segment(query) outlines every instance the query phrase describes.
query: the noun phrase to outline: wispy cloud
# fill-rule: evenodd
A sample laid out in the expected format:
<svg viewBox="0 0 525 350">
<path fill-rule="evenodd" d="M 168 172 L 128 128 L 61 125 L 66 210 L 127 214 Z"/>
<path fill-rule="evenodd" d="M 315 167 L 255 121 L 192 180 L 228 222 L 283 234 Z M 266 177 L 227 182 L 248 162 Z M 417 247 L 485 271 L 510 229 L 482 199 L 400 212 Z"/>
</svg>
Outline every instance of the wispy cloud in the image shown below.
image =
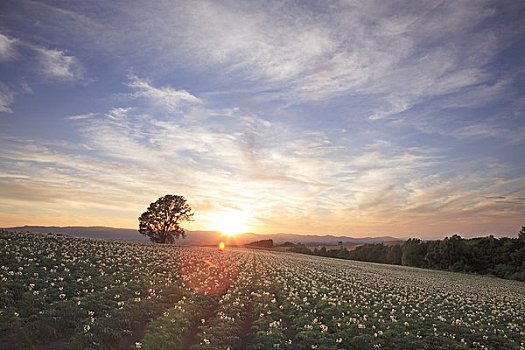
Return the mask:
<svg viewBox="0 0 525 350">
<path fill-rule="evenodd" d="M 197 63 L 219 64 L 228 67 L 230 72 L 243 74 L 252 79 L 266 79 L 272 82 L 290 81 L 304 73 L 307 67 L 315 64 L 327 54 L 334 50 L 337 43 L 330 37 L 330 29 L 316 22 L 314 18 L 307 13 L 293 14 L 287 4 L 265 7 L 237 5 L 230 3 L 198 2 L 181 8 L 185 13 L 181 27 L 189 37 L 180 35 L 177 39 L 181 40 L 181 46 L 187 50 L 186 54 L 196 54 Z M 298 17 L 303 17 L 299 22 Z"/>
<path fill-rule="evenodd" d="M 263 5 L 256 3 L 194 1 L 176 3 L 159 3 L 154 6 L 107 6 L 112 16 L 93 16 L 72 4 L 55 7 L 46 4 L 43 9 L 62 31 L 67 30 L 79 40 L 93 41 L 96 36 L 105 38 L 92 43 L 102 52 L 110 52 L 118 59 L 143 68 L 137 75 L 171 74 L 182 66 L 206 75 L 213 84 L 223 90 L 231 90 L 239 87 L 261 91 L 292 103 L 308 101 L 325 101 L 339 96 L 366 97 L 372 107 L 367 116 L 375 120 L 401 113 L 433 98 L 466 92 L 484 84 L 497 85 L 502 76 L 490 70 L 490 65 L 499 53 L 518 39 L 524 25 L 497 22 L 498 16 L 504 15 L 514 20 L 520 6 L 513 3 L 501 8 L 487 2 L 435 3 L 431 2 L 388 4 L 377 0 L 364 3 L 337 1 L 330 6 L 309 6 L 291 1 Z M 151 91 L 147 82 L 135 77 L 130 82 L 146 94 L 162 98 L 158 91 Z M 177 93 L 164 91 L 173 101 L 184 100 L 182 90 Z M 80 21 L 91 29 L 89 35 L 74 22 Z M 115 22 L 127 24 L 114 27 Z"/>
<path fill-rule="evenodd" d="M 138 98 L 143 98 L 158 107 L 163 107 L 170 112 L 174 112 L 178 111 L 179 107 L 184 104 L 192 104 L 199 103 L 202 101 L 185 90 L 178 90 L 169 86 L 161 87 L 154 87 L 147 80 L 141 79 L 135 76 L 130 76 L 128 86 L 136 91 L 131 96 Z"/>
<path fill-rule="evenodd" d="M 132 109 L 131 107 L 125 108 L 120 107 L 116 107 L 114 108 L 113 108 L 107 113 L 106 114 L 107 117 L 114 120 L 120 120 L 126 117 L 128 114 Z"/>
<path fill-rule="evenodd" d="M 84 114 L 78 114 L 72 115 L 65 117 L 65 119 L 70 120 L 79 120 L 91 118 L 95 117 L 98 114 L 94 113 L 86 113 Z"/>
<path fill-rule="evenodd" d="M 0 33 L 0 62 L 5 61 L 11 60 L 16 57 L 16 50 L 14 46 L 15 46 L 16 40 L 12 38 L 10 38 Z"/>
<path fill-rule="evenodd" d="M 521 126 L 510 128 L 503 126 L 506 124 L 496 121 L 483 121 L 481 122 L 476 122 L 473 124 L 461 127 L 455 130 L 451 134 L 455 137 L 461 139 L 469 139 L 469 138 L 482 140 L 487 139 L 495 139 L 502 143 L 517 144 L 523 143 L 525 140 L 525 126 Z"/>
<path fill-rule="evenodd" d="M 83 67 L 76 57 L 67 54 L 65 51 L 57 49 L 51 49 L 44 46 L 27 41 L 18 39 L 13 37 L 8 37 L 0 33 L 0 61 L 19 60 L 24 57 L 19 51 L 19 49 L 23 50 L 26 55 L 30 55 L 30 61 L 33 61 L 33 65 L 37 66 L 40 73 L 46 77 L 61 80 L 74 80 L 83 78 Z"/>
<path fill-rule="evenodd" d="M 12 90 L 4 84 L 0 82 L 0 112 L 12 113 L 12 109 L 10 107 L 14 100 L 14 94 Z"/>
<path fill-rule="evenodd" d="M 22 67 L 27 66 L 27 71 L 36 71 L 46 79 L 58 81 L 75 81 L 84 78 L 84 68 L 76 57 L 67 54 L 61 50 L 47 48 L 43 46 L 13 37 L 8 37 L 0 33 L 0 62 L 7 64 L 17 64 Z M 14 102 L 16 95 L 21 95 L 33 93 L 32 85 L 38 80 L 31 77 L 31 83 L 27 83 L 27 77 L 23 76 L 16 76 L 16 78 L 3 81 L 0 85 L 0 112 L 12 112 L 11 106 Z"/>
<path fill-rule="evenodd" d="M 370 117 L 379 118 L 401 112 L 428 98 L 447 94 L 488 81 L 495 77 L 487 71 L 485 66 L 512 36 L 512 32 L 483 26 L 484 22 L 491 20 L 496 13 L 491 5 L 482 2 L 406 5 L 402 16 L 394 5 L 381 2 L 355 3 L 339 3 L 320 11 L 290 2 L 261 6 L 257 4 L 194 2 L 175 6 L 160 6 L 149 9 L 148 17 L 132 12 L 127 13 L 136 23 L 137 30 L 130 33 L 132 37 L 155 34 L 159 48 L 156 59 L 161 61 L 181 57 L 187 65 L 223 72 L 219 79 L 238 79 L 265 83 L 268 89 L 276 88 L 288 94 L 292 99 L 309 100 L 323 100 L 347 93 L 376 96 L 385 101 Z M 178 19 L 168 22 L 151 19 L 168 17 Z M 138 31 L 139 27 L 151 28 L 148 32 Z"/>
<path fill-rule="evenodd" d="M 59 80 L 75 80 L 83 78 L 83 69 L 81 65 L 75 57 L 67 54 L 64 51 L 52 49 L 48 49 L 41 47 L 34 47 L 35 51 L 37 52 L 41 73 L 46 77 Z"/>
</svg>

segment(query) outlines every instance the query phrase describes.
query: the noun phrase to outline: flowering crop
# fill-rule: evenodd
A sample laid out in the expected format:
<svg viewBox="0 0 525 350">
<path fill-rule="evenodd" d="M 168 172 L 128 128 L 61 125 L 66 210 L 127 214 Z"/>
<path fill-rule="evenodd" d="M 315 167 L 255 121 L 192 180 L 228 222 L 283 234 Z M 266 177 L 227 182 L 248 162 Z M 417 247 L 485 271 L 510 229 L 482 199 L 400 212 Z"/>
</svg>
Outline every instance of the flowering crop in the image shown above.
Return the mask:
<svg viewBox="0 0 525 350">
<path fill-rule="evenodd" d="M 112 349 L 139 348 L 143 349 L 242 350 L 285 349 L 289 350 L 330 349 L 525 349 L 525 284 L 521 282 L 455 273 L 341 260 L 264 250 L 195 248 L 97 241 L 56 236 L 0 232 L 0 348 L 23 349 L 45 342 L 58 349 Z"/>
<path fill-rule="evenodd" d="M 180 250 L 150 245 L 129 244 L 70 238 L 52 235 L 43 236 L 24 233 L 9 233 L 0 231 L 0 292 L 0 348 L 29 348 L 41 342 L 61 340 L 70 348 L 84 349 L 90 347 L 103 348 L 119 344 L 123 339 L 132 336 L 134 330 L 161 312 L 181 297 L 181 288 L 185 287 L 179 273 L 179 258 Z"/>
</svg>

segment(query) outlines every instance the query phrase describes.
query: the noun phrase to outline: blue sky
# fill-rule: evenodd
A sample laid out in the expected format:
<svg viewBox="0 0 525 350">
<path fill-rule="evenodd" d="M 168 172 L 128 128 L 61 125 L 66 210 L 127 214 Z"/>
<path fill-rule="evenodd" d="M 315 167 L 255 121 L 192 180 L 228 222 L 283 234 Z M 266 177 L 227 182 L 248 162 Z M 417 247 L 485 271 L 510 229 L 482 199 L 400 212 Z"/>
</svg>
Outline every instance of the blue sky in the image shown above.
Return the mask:
<svg viewBox="0 0 525 350">
<path fill-rule="evenodd" d="M 230 231 L 320 233 L 434 238 L 457 233 L 467 236 L 484 234 L 515 235 L 525 223 L 525 3 L 517 1 L 267 1 L 154 1 L 5 1 L 0 9 L 0 226 L 30 224 L 53 225 L 101 225 L 136 228 L 137 218 L 150 202 L 167 193 L 185 195 L 197 215 L 188 228 Z"/>
</svg>

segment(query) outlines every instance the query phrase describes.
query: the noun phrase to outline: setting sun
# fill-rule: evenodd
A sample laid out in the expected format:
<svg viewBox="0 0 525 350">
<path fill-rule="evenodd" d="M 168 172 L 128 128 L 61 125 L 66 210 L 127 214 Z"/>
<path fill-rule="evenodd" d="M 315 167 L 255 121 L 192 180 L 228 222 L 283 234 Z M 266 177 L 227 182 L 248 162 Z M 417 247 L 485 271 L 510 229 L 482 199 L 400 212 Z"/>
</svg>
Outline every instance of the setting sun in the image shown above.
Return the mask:
<svg viewBox="0 0 525 350">
<path fill-rule="evenodd" d="M 247 223 L 250 216 L 245 212 L 241 211 L 231 211 L 224 213 L 225 212 L 218 213 L 214 216 L 212 225 L 213 229 L 214 229 L 228 236 L 232 236 L 249 231 L 249 227 Z"/>
<path fill-rule="evenodd" d="M 217 226 L 218 231 L 219 231 L 224 234 L 229 236 L 233 236 L 247 231 L 247 226 L 242 223 L 238 222 L 223 222 L 218 225 Z"/>
</svg>

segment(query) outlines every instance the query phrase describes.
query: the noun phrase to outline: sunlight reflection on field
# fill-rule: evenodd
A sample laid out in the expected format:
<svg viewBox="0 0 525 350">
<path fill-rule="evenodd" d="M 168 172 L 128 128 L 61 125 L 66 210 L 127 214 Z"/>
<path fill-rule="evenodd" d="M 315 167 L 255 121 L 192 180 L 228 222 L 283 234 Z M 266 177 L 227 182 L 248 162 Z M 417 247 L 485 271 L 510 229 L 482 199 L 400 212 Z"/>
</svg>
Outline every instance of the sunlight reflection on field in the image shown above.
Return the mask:
<svg viewBox="0 0 525 350">
<path fill-rule="evenodd" d="M 219 294 L 228 289 L 233 282 L 237 274 L 237 268 L 234 260 L 231 255 L 224 250 L 224 242 L 221 242 L 223 249 L 208 249 L 199 251 L 199 254 L 190 254 L 185 250 L 181 255 L 181 276 L 188 287 L 197 292 L 204 294 Z"/>
</svg>

